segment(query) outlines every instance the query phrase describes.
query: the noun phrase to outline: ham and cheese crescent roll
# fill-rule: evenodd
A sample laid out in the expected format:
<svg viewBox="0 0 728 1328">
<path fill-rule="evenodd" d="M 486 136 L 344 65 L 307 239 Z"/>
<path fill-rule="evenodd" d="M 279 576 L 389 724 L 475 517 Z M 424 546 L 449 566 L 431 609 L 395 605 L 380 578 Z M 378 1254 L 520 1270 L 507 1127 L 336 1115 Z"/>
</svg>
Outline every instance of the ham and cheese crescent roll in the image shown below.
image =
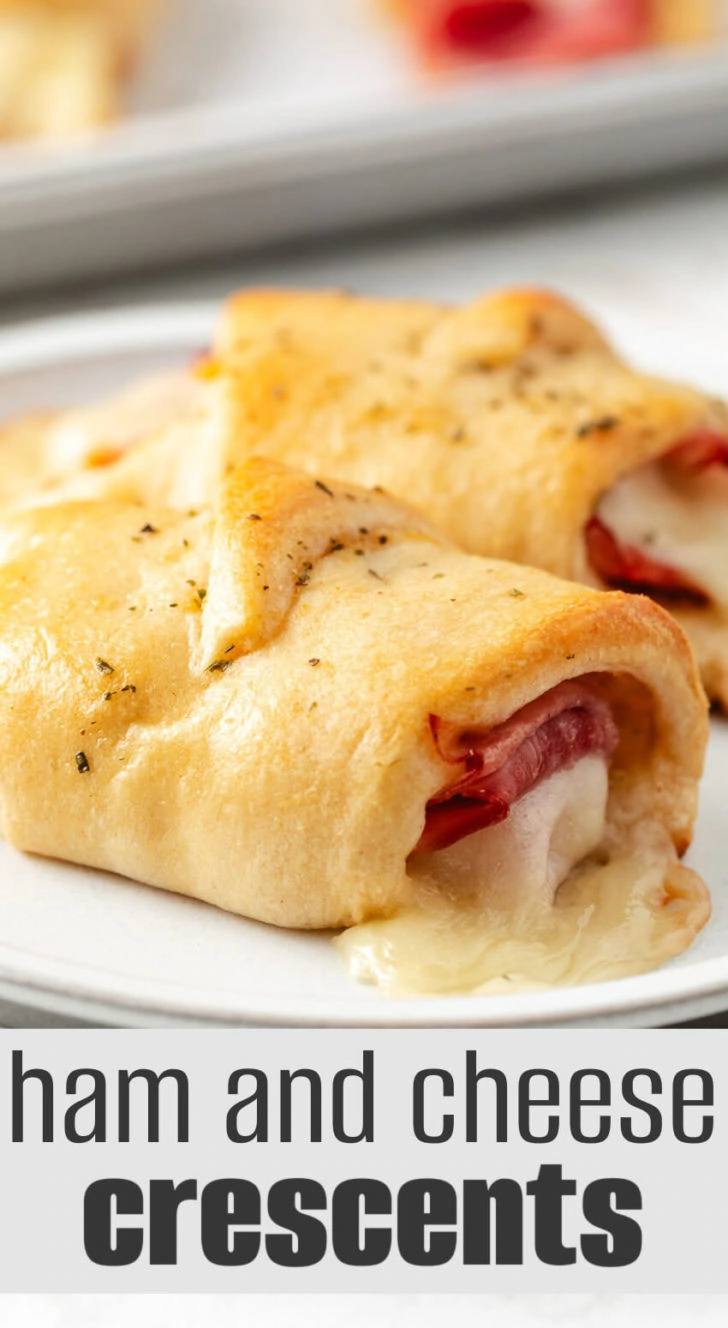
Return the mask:
<svg viewBox="0 0 728 1328">
<path fill-rule="evenodd" d="M 420 302 L 365 299 L 339 293 L 249 291 L 226 305 L 213 356 L 198 364 L 171 426 L 125 432 L 118 401 L 89 414 L 95 428 L 56 423 L 44 455 L 51 459 L 44 488 L 23 501 L 57 501 L 60 496 L 110 497 L 187 507 L 209 504 L 228 469 L 254 454 L 266 456 L 308 471 L 384 488 L 410 502 L 467 551 L 522 562 L 590 585 L 644 592 L 668 606 L 690 635 L 710 698 L 728 707 L 728 409 L 693 390 L 638 374 L 620 360 L 594 325 L 570 304 L 550 294 L 526 290 L 490 295 L 458 310 Z M 0 438 L 0 492 L 6 467 L 12 473 L 13 437 Z M 102 444 L 113 433 L 114 447 Z"/>
<path fill-rule="evenodd" d="M 231 471 L 212 510 L 194 514 L 117 502 L 67 503 L 8 516 L 0 533 L 0 830 L 16 848 L 116 872 L 284 928 L 349 928 L 338 942 L 353 970 L 392 991 L 492 990 L 504 981 L 532 985 L 599 979 L 647 970 L 687 947 L 709 914 L 706 887 L 678 858 L 690 841 L 707 732 L 706 706 L 688 644 L 670 617 L 647 599 L 583 588 L 537 571 L 466 555 L 415 513 L 379 492 L 303 475 L 261 457 Z"/>
<path fill-rule="evenodd" d="M 105 124 L 118 113 L 124 78 L 137 62 L 160 9 L 162 0 L 0 0 L 0 138 L 62 141 Z"/>
<path fill-rule="evenodd" d="M 636 373 L 621 361 L 592 323 L 568 303 L 544 292 L 524 290 L 492 295 L 456 311 L 423 304 L 359 299 L 339 294 L 251 292 L 229 302 L 219 337 L 219 429 L 236 458 L 256 452 L 367 484 L 378 483 L 416 505 L 468 551 L 527 563 L 589 584 L 645 592 L 670 607 L 692 637 L 711 698 L 728 705 L 728 409 L 695 391 Z"/>
<path fill-rule="evenodd" d="M 89 487 L 89 496 L 104 495 L 107 483 L 106 469 L 124 458 L 164 429 L 173 427 L 178 430 L 187 413 L 192 411 L 200 396 L 199 386 L 192 375 L 178 370 L 156 374 L 125 387 L 100 402 L 67 410 L 45 410 L 0 424 L 0 508 L 7 510 L 19 506 L 56 502 L 67 492 Z"/>
<path fill-rule="evenodd" d="M 689 45 L 717 38 L 724 26 L 725 14 L 719 0 L 378 0 L 400 21 L 424 70 L 440 75 L 481 68 L 488 70 L 514 62 L 520 67 L 561 65 L 614 57 L 660 45 Z"/>
</svg>

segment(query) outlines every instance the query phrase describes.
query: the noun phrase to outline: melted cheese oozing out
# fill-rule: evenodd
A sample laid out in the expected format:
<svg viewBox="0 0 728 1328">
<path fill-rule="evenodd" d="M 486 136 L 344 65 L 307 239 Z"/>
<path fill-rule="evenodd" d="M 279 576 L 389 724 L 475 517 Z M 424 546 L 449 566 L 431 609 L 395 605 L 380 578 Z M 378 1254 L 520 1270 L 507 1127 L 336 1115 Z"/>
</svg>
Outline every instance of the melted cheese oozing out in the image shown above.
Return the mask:
<svg viewBox="0 0 728 1328">
<path fill-rule="evenodd" d="M 707 593 L 716 605 L 728 610 L 728 473 L 722 468 L 711 467 L 695 475 L 672 473 L 668 465 L 654 464 L 642 468 L 617 483 L 605 496 L 598 509 L 598 515 L 622 543 L 635 546 L 655 560 L 682 572 Z"/>
<path fill-rule="evenodd" d="M 407 869 L 416 886 L 416 903 L 395 917 L 357 925 L 344 932 L 335 942 L 353 978 L 378 985 L 386 995 L 488 994 L 604 980 L 647 971 L 685 949 L 710 913 L 706 890 L 697 875 L 680 865 L 668 833 L 658 824 L 647 822 L 611 843 L 606 821 L 608 778 L 604 758 L 588 757 L 542 783 L 515 804 L 506 822 L 482 830 L 441 853 L 411 857 Z"/>
</svg>

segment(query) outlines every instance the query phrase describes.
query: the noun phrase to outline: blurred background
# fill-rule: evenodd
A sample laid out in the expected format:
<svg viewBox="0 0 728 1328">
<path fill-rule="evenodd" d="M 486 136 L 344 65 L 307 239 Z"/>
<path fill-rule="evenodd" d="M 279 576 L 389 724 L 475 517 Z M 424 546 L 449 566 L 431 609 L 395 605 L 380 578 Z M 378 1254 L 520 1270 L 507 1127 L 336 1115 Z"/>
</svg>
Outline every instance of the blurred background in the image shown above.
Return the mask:
<svg viewBox="0 0 728 1328">
<path fill-rule="evenodd" d="M 722 0 L 0 0 L 0 317 L 31 293 L 37 303 L 62 284 L 67 291 L 178 266 L 193 287 L 202 265 L 285 245 L 329 246 L 334 235 L 378 236 L 396 227 L 398 261 L 404 235 L 466 215 L 507 235 L 549 198 L 570 196 L 566 219 L 590 197 L 654 182 L 657 196 L 675 172 L 702 168 L 709 186 L 724 178 L 728 154 L 728 5 Z M 682 180 L 682 193 L 699 188 L 694 176 Z"/>
</svg>

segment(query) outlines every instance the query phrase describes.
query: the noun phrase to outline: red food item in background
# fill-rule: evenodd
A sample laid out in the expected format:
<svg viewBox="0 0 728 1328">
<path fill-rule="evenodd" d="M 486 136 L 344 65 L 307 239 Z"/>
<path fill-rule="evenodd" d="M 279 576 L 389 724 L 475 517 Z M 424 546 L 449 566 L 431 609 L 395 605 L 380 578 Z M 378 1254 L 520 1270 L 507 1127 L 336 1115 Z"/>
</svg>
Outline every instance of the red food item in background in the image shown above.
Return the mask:
<svg viewBox="0 0 728 1328">
<path fill-rule="evenodd" d="M 428 802 L 425 828 L 415 851 L 432 852 L 446 848 L 477 831 L 507 819 L 512 805 L 531 789 L 554 773 L 572 767 L 581 757 L 596 753 L 611 756 L 619 737 L 609 706 L 579 682 L 565 682 L 531 703 L 491 732 L 468 731 L 431 715 L 430 726 L 440 756 L 450 764 L 464 764 L 464 774 Z"/>
<path fill-rule="evenodd" d="M 491 58 L 507 57 L 514 42 L 533 39 L 534 25 L 541 28 L 546 17 L 544 6 L 531 0 L 468 0 L 464 3 L 452 3 L 442 16 L 442 39 L 454 49 L 470 53 L 474 51 L 487 51 Z"/>
<path fill-rule="evenodd" d="M 564 7 L 544 0 L 409 0 L 408 13 L 425 62 L 433 68 L 450 68 L 488 62 L 515 61 L 547 65 L 593 59 L 636 49 L 649 44 L 652 36 L 651 0 L 584 0 L 579 4 Z"/>
<path fill-rule="evenodd" d="M 605 584 L 611 588 L 650 595 L 658 598 L 704 606 L 710 602 L 710 598 L 703 589 L 678 570 L 651 558 L 636 546 L 621 543 L 617 537 L 602 520 L 594 515 L 585 528 L 585 541 L 591 566 Z"/>
</svg>

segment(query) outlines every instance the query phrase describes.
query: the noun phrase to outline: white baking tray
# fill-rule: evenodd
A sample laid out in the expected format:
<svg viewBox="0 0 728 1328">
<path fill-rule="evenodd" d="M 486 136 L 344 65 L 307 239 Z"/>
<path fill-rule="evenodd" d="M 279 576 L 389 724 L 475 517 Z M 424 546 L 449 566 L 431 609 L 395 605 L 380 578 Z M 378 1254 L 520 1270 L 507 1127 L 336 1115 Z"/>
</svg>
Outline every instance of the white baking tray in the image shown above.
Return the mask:
<svg viewBox="0 0 728 1328">
<path fill-rule="evenodd" d="M 137 80 L 126 120 L 92 140 L 64 152 L 6 146 L 0 149 L 0 295 L 32 286 L 231 251 L 244 246 L 495 202 L 728 157 L 728 48 L 630 58 L 536 75 L 507 74 L 434 90 L 419 84 L 394 31 L 376 17 L 373 0 L 171 0 L 166 25 Z"/>
</svg>

